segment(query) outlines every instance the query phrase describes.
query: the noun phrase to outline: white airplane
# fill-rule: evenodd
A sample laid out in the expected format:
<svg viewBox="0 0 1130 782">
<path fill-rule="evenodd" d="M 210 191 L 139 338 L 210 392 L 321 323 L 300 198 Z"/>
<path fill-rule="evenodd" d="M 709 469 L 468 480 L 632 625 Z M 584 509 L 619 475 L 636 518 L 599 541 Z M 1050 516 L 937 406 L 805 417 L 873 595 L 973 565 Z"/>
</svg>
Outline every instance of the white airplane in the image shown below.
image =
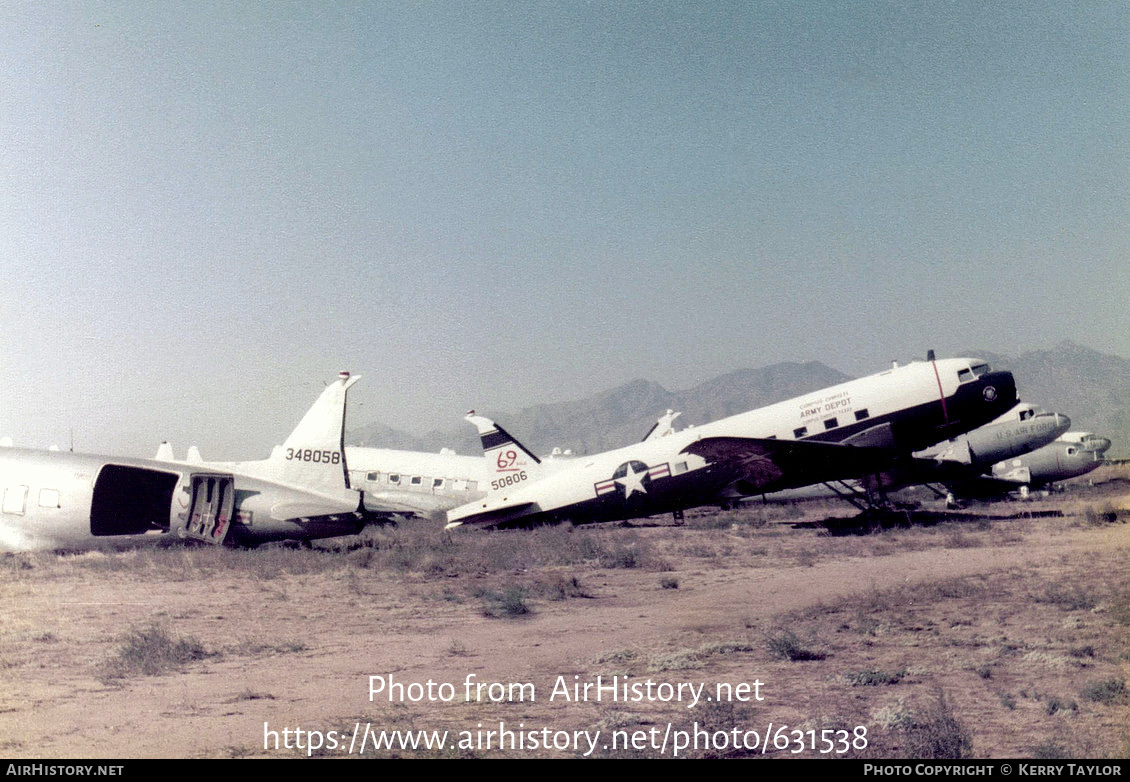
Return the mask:
<svg viewBox="0 0 1130 782">
<path fill-rule="evenodd" d="M 365 507 L 370 513 L 390 520 L 399 517 L 418 517 L 442 521 L 445 511 L 484 496 L 487 474 L 485 461 L 482 457 L 460 456 L 447 449 L 434 453 L 352 446 L 346 446 L 344 450 L 350 486 L 363 494 Z M 176 460 L 169 442 L 162 442 L 155 457 L 159 461 L 196 465 L 239 473 L 256 471 L 261 462 L 219 462 L 205 461 L 196 446 L 189 447 L 185 461 Z M 276 452 L 284 446 L 276 446 Z"/>
<path fill-rule="evenodd" d="M 728 493 L 745 496 L 832 480 L 862 477 L 882 470 L 893 460 L 983 425 L 1016 404 L 1015 382 L 1009 372 L 992 372 L 984 361 L 960 358 L 935 361 L 931 355 L 926 362 L 917 362 L 762 408 L 590 457 L 582 457 L 549 476 L 522 445 L 491 420 L 470 414 L 467 419 L 478 428 L 491 477 L 486 498 L 449 511 L 447 527 L 469 524 L 493 526 L 569 520 L 580 523 L 635 518 L 711 504 Z"/>
<path fill-rule="evenodd" d="M 281 539 L 309 540 L 355 533 L 380 515 L 368 510 L 362 492 L 351 487 L 343 440 L 347 390 L 359 378 L 343 373 L 325 389 L 286 441 L 265 461 L 230 464 L 182 463 L 13 448 L 0 449 L 0 552 L 45 549 L 83 549 L 131 544 L 162 535 L 205 542 L 251 545 Z"/>
</svg>

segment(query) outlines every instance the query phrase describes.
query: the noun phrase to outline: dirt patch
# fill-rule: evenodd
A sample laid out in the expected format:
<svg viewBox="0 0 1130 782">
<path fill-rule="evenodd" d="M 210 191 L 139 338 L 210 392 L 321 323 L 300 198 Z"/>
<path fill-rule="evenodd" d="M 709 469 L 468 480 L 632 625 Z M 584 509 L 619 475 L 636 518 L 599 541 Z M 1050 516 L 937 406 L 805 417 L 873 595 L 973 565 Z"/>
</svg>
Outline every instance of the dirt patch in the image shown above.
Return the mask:
<svg viewBox="0 0 1130 782">
<path fill-rule="evenodd" d="M 85 758 L 345 755 L 365 740 L 365 755 L 482 756 L 670 756 L 682 740 L 681 756 L 769 755 L 903 757 L 934 753 L 980 757 L 1124 757 L 1130 748 L 1130 524 L 1089 509 L 1118 499 L 1079 500 L 1068 495 L 1039 504 L 1064 510 L 1065 517 L 946 523 L 838 537 L 790 523 L 830 514 L 823 506 L 695 515 L 687 524 L 445 534 L 424 523 L 370 532 L 362 539 L 314 550 L 274 548 L 254 551 L 166 548 L 109 554 L 7 556 L 0 560 L 0 670 L 0 747 L 8 757 Z M 445 748 L 372 748 L 373 740 L 420 740 L 422 731 L 447 731 Z M 162 660 L 160 668 L 137 667 L 135 655 Z M 993 507 L 993 515 L 1034 505 Z"/>
</svg>

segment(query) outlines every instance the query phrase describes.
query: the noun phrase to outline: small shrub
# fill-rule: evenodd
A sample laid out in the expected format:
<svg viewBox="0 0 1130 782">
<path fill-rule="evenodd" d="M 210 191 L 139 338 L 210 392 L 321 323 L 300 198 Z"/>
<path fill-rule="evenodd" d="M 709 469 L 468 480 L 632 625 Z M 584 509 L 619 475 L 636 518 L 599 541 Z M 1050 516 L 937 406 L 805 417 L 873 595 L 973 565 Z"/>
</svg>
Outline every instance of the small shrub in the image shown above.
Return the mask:
<svg viewBox="0 0 1130 782">
<path fill-rule="evenodd" d="M 117 679 L 132 675 L 160 675 L 178 669 L 187 663 L 203 659 L 209 655 L 200 642 L 191 637 L 173 639 L 161 625 L 154 624 L 145 629 L 131 631 L 121 645 L 114 661 L 109 664 L 104 678 Z"/>
<path fill-rule="evenodd" d="M 1110 679 L 1110 680 L 1090 682 L 1081 690 L 1081 696 L 1087 700 L 1108 705 L 1124 702 L 1127 697 L 1127 691 L 1125 681 L 1121 679 Z"/>
<path fill-rule="evenodd" d="M 1060 712 L 1074 712 L 1078 711 L 1078 704 L 1072 700 L 1065 700 L 1053 695 L 1045 704 L 1045 713 L 1050 716 Z"/>
<path fill-rule="evenodd" d="M 487 604 L 483 611 L 484 615 L 497 618 L 522 616 L 530 614 L 532 610 L 526 602 L 527 591 L 523 586 L 511 585 L 504 589 L 501 593 L 493 592 L 484 593 L 483 597 L 487 600 Z"/>
<path fill-rule="evenodd" d="M 632 649 L 624 649 L 611 652 L 604 653 L 593 659 L 592 664 L 599 666 L 611 665 L 626 666 L 640 658 L 640 653 Z"/>
<path fill-rule="evenodd" d="M 826 658 L 826 654 L 806 648 L 794 632 L 786 629 L 779 629 L 769 633 L 767 637 L 767 643 L 770 654 L 777 659 L 792 661 L 805 661 L 822 660 Z"/>
<path fill-rule="evenodd" d="M 610 552 L 606 552 L 601 558 L 601 566 L 608 569 L 633 569 L 641 566 L 642 558 L 638 546 L 630 544 L 626 545 L 619 544 Z"/>
<path fill-rule="evenodd" d="M 1091 526 L 1099 526 L 1116 522 L 1118 515 L 1116 509 L 1109 503 L 1104 503 L 1101 507 L 1088 506 L 1085 511 L 1084 515 L 1085 523 Z"/>
<path fill-rule="evenodd" d="M 845 674 L 845 677 L 852 686 L 869 686 L 892 685 L 896 684 L 904 678 L 907 674 L 907 669 L 891 672 L 879 670 L 871 670 Z"/>
<path fill-rule="evenodd" d="M 1054 584 L 1048 584 L 1043 594 L 1035 597 L 1035 602 L 1054 605 L 1066 611 L 1079 610 L 1089 610 L 1094 608 L 1096 604 L 1095 598 L 1085 589 L 1076 585 Z"/>
<path fill-rule="evenodd" d="M 566 577 L 562 575 L 539 584 L 539 593 L 554 601 L 560 601 L 572 598 L 593 598 L 592 594 L 587 591 L 576 576 Z"/>
<path fill-rule="evenodd" d="M 1070 759 L 1072 756 L 1067 748 L 1053 741 L 1049 740 L 1042 743 L 1033 748 L 1032 754 L 1032 758 L 1038 760 L 1066 759 Z"/>
<path fill-rule="evenodd" d="M 962 759 L 971 757 L 972 750 L 971 735 L 965 727 L 955 716 L 950 705 L 943 692 L 939 691 L 935 703 L 922 712 L 914 714 L 909 724 L 903 728 L 907 740 L 906 749 L 906 757 L 929 759 Z"/>
<path fill-rule="evenodd" d="M 677 578 L 668 576 L 661 578 L 660 583 L 661 588 L 666 589 L 679 589 L 679 582 Z"/>
</svg>

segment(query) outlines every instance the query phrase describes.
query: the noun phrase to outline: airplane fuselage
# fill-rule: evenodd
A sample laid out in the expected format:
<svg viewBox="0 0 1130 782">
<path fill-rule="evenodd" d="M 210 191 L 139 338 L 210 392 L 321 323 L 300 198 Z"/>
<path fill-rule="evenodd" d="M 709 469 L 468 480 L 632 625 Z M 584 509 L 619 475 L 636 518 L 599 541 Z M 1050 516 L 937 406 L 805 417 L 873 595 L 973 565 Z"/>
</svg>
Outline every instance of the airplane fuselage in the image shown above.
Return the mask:
<svg viewBox="0 0 1130 782">
<path fill-rule="evenodd" d="M 465 456 L 445 451 L 437 453 L 349 446 L 345 447 L 352 487 L 363 491 L 367 505 L 393 509 L 402 504 L 404 515 L 420 515 L 442 520 L 446 511 L 485 497 L 491 480 L 486 461 L 482 456 Z M 540 463 L 548 474 L 571 466 L 575 460 L 568 456 L 551 456 Z"/>
<path fill-rule="evenodd" d="M 745 493 L 731 466 L 684 452 L 697 441 L 712 437 L 810 441 L 893 449 L 908 454 L 971 429 L 993 419 L 1016 403 L 1015 384 L 1009 372 L 992 373 L 985 364 L 961 358 L 930 362 L 917 362 L 728 418 L 589 457 L 578 457 L 572 467 L 534 481 L 520 470 L 505 478 L 512 481 L 482 500 L 448 512 L 449 523 L 479 523 L 493 525 L 539 520 L 603 521 L 652 515 L 709 503 L 727 489 Z M 768 476 L 755 493 L 798 485 L 789 475 Z"/>
<path fill-rule="evenodd" d="M 220 470 L 211 465 L 168 464 L 156 461 L 3 447 L 0 458 L 0 551 L 73 550 L 140 544 L 145 539 L 192 538 L 250 545 L 289 538 L 311 539 L 355 533 L 363 527 L 356 512 L 361 497 L 355 491 L 332 496 Z"/>
<path fill-rule="evenodd" d="M 1087 434 L 1069 433 L 1064 436 L 1038 449 L 1017 458 L 1005 460 L 993 465 L 991 472 L 993 476 L 1036 488 L 1083 475 L 1096 469 L 1103 464 L 1103 455 L 1111 444 L 1109 439 Z"/>
<path fill-rule="evenodd" d="M 161 461 L 0 447 L 0 549 L 11 551 L 39 549 L 77 550 L 138 543 L 146 537 L 170 533 L 170 539 L 249 545 L 284 539 L 308 540 L 355 533 L 376 516 L 363 507 L 361 493 L 350 488 L 343 442 L 347 390 L 358 379 L 345 372 L 327 386 L 285 442 L 267 460 L 234 465 L 165 461 L 166 445 L 160 450 Z"/>
</svg>

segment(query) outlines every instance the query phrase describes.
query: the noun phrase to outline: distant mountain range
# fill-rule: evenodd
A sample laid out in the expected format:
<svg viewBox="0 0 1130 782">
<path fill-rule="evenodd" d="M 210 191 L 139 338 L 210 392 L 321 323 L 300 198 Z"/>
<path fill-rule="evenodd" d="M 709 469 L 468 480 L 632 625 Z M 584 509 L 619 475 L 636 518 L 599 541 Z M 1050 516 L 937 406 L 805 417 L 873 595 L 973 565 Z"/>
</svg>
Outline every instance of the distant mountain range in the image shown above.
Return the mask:
<svg viewBox="0 0 1130 782">
<path fill-rule="evenodd" d="M 797 363 L 786 362 L 758 369 L 741 369 L 712 379 L 687 390 L 672 392 L 649 380 L 636 380 L 578 401 L 539 405 L 512 412 L 479 410 L 494 419 L 537 454 L 548 454 L 553 447 L 572 449 L 577 454 L 595 453 L 639 441 L 667 408 L 683 412 L 675 428 L 696 425 L 797 396 L 852 378 L 819 362 Z M 1114 443 L 1107 457 L 1126 458 L 1130 453 L 1130 361 L 1065 341 L 1048 350 L 1029 352 L 1015 358 L 975 349 L 960 354 L 987 359 L 995 369 L 1013 371 L 1021 399 L 1072 417 L 1072 428 L 1092 431 L 1110 438 Z M 349 430 L 347 443 L 408 450 L 437 451 L 445 446 L 463 454 L 481 453 L 475 430 L 468 424 L 418 437 L 375 423 Z"/>
</svg>

